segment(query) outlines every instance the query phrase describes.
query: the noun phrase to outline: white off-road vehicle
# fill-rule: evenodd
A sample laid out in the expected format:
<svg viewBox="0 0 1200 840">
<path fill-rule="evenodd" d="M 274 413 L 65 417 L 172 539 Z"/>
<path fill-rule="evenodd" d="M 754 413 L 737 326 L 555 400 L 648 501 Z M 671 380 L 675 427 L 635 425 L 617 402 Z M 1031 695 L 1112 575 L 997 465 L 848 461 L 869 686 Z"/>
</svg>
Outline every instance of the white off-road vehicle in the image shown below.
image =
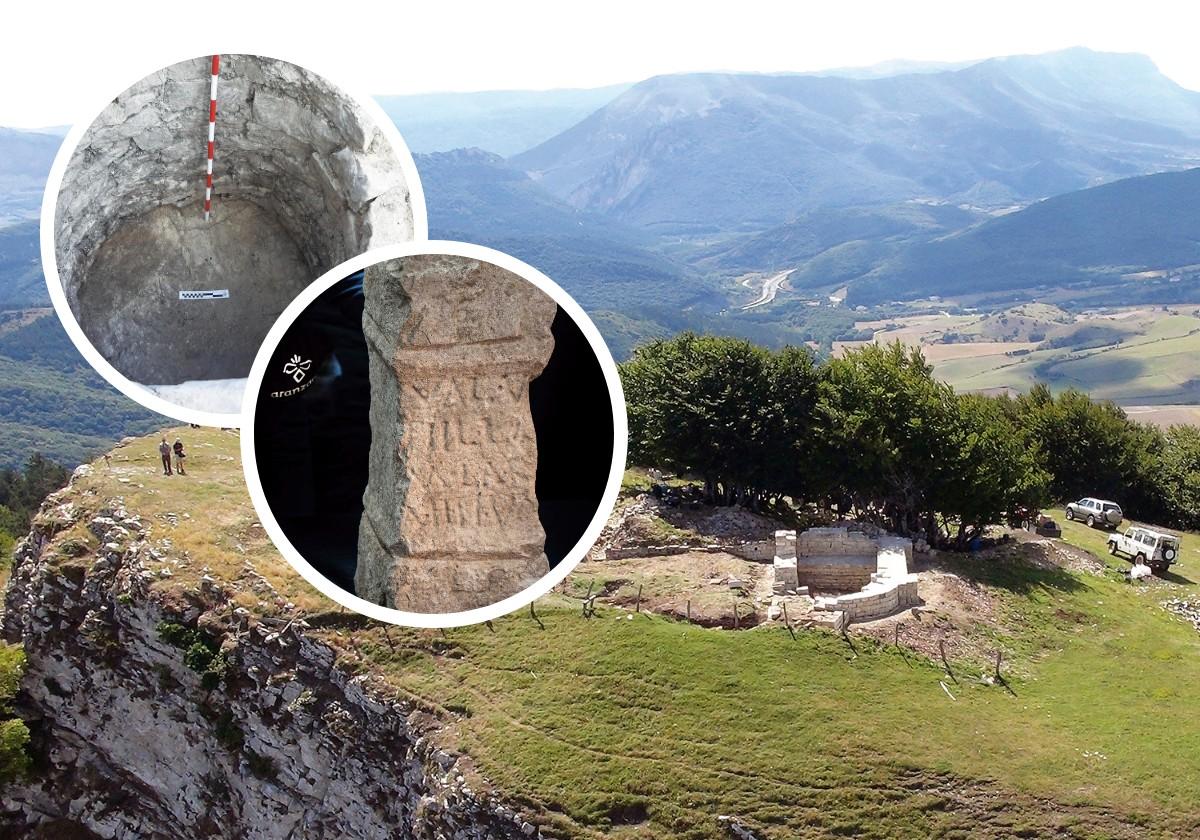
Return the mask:
<svg viewBox="0 0 1200 840">
<path fill-rule="evenodd" d="M 1163 533 L 1140 527 L 1131 527 L 1124 534 L 1115 533 L 1108 538 L 1108 549 L 1113 556 L 1126 555 L 1136 563 L 1144 564 L 1157 572 L 1164 571 L 1178 560 L 1180 549 L 1180 538 L 1174 535 Z"/>
</svg>

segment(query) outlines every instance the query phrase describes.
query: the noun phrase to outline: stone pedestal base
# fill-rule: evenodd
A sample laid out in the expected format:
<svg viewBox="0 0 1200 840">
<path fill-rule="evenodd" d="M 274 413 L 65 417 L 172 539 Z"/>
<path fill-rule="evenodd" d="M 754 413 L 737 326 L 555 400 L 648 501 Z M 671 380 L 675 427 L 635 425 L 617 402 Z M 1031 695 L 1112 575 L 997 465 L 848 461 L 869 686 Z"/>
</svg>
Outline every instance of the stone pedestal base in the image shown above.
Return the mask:
<svg viewBox="0 0 1200 840">
<path fill-rule="evenodd" d="M 520 592 L 537 581 L 550 570 L 546 555 L 522 556 L 468 555 L 405 557 L 391 554 L 367 528 L 361 528 L 359 536 L 359 575 L 355 582 L 360 596 L 387 607 L 410 612 L 450 611 L 430 608 L 448 604 L 458 611 L 483 607 Z"/>
</svg>

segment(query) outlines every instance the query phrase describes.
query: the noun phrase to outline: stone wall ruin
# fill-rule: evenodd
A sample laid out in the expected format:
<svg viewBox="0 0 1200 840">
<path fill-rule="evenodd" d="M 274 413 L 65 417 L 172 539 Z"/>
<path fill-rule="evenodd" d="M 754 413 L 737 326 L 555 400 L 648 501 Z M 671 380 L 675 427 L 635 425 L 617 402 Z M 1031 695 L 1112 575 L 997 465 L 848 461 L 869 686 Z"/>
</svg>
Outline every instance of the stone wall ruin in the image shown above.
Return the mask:
<svg viewBox="0 0 1200 840">
<path fill-rule="evenodd" d="M 113 100 L 83 135 L 69 161 L 58 195 L 54 224 L 56 268 L 70 309 L 95 348 L 126 377 L 145 384 L 167 385 L 186 381 L 245 377 L 266 331 L 294 296 L 327 269 L 370 248 L 414 239 L 414 214 L 402 165 L 406 150 L 396 149 L 358 102 L 315 74 L 289 63 L 252 55 L 223 55 L 218 87 L 212 220 L 204 222 L 203 206 L 210 75 L 208 56 L 178 63 L 146 77 Z M 229 289 L 228 300 L 180 300 L 180 291 Z"/>
<path fill-rule="evenodd" d="M 910 540 L 888 535 L 873 537 L 864 532 L 843 527 L 811 528 L 799 533 L 792 530 L 776 531 L 776 555 L 774 559 L 774 591 L 776 595 L 822 593 L 815 597 L 814 609 L 836 613 L 834 625 L 883 618 L 899 610 L 920 604 L 917 576 L 908 572 L 912 560 L 912 544 Z"/>
<path fill-rule="evenodd" d="M 554 347 L 550 328 L 558 307 L 550 297 L 524 279 L 494 265 L 455 256 L 425 255 L 391 260 L 366 269 L 364 327 L 370 358 L 372 443 L 364 513 L 360 527 L 356 593 L 364 599 L 401 610 L 428 613 L 454 612 L 488 605 L 522 591 L 549 571 L 535 490 L 537 444 L 529 402 L 529 383 L 542 372 Z"/>
</svg>

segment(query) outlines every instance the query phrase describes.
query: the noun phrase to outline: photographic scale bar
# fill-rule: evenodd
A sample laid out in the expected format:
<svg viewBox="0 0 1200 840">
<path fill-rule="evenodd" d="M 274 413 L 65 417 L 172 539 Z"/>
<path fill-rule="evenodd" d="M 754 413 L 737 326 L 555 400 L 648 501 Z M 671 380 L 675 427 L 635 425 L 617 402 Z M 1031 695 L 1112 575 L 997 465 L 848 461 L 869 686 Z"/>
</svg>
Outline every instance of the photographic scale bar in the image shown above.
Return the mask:
<svg viewBox="0 0 1200 840">
<path fill-rule="evenodd" d="M 209 220 L 211 211 L 212 195 L 216 113 L 216 101 L 220 62 L 219 55 L 213 55 L 211 63 L 211 78 L 209 110 L 206 173 L 206 182 L 204 206 L 204 213 L 205 221 Z"/>
</svg>

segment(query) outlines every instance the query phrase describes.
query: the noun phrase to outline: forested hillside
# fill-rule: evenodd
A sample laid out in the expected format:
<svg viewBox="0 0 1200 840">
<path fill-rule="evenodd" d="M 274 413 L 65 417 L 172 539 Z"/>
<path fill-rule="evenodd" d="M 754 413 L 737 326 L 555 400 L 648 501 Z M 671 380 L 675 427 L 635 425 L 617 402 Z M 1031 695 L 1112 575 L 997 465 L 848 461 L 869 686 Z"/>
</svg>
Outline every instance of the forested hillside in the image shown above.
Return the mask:
<svg viewBox="0 0 1200 840">
<path fill-rule="evenodd" d="M 159 427 L 165 419 L 139 406 L 112 387 L 90 368 L 69 340 L 56 317 L 49 312 L 20 328 L 0 332 L 0 467 L 20 466 L 36 451 L 68 467 L 90 460 L 125 435 L 143 434 Z"/>
<path fill-rule="evenodd" d="M 916 244 L 852 283 L 851 302 L 903 299 L 931 294 L 948 295 L 1036 288 L 1051 290 L 1074 287 L 1082 299 L 1099 286 L 1121 283 L 1124 275 L 1160 271 L 1159 276 L 1124 277 L 1124 300 L 1144 299 L 1147 288 L 1169 284 L 1168 299 L 1178 300 L 1198 291 L 1200 276 L 1200 168 L 1127 179 L 1046 199 L 1017 212 L 992 219 L 962 232 Z"/>
</svg>

